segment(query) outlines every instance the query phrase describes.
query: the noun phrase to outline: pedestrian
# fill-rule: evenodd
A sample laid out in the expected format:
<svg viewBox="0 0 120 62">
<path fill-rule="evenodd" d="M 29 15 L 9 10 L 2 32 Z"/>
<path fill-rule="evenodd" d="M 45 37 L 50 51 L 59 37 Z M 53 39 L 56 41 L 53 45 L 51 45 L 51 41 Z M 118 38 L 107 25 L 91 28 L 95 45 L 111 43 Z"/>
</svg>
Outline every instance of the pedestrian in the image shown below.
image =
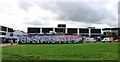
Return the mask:
<svg viewBox="0 0 120 62">
<path fill-rule="evenodd" d="M 13 45 L 13 40 L 11 39 L 10 43 L 11 41 L 11 45 Z"/>
</svg>

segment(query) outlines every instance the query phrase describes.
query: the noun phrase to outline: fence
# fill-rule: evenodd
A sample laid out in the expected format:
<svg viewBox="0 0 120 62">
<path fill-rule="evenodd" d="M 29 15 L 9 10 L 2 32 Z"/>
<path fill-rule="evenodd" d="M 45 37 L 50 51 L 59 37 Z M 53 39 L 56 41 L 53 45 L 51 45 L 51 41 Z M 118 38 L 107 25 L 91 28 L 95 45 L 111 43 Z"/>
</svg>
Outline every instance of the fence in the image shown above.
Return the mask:
<svg viewBox="0 0 120 62">
<path fill-rule="evenodd" d="M 45 44 L 43 43 L 47 44 L 51 44 L 49 43 L 55 44 L 53 43 L 62 44 L 70 44 L 77 43 L 90 42 L 96 42 L 99 40 L 96 38 L 85 37 L 78 35 L 21 35 L 23 36 L 18 36 L 18 43 L 21 44 Z M 104 38 L 103 40 L 101 38 L 101 41 L 107 41 L 107 42 L 110 41 L 112 40 L 108 40 L 112 38 L 106 38 L 108 39 Z"/>
<path fill-rule="evenodd" d="M 32 36 L 26 35 L 22 35 L 24 36 L 18 36 L 19 40 L 18 43 L 21 44 L 27 44 L 36 43 L 34 44 L 39 43 L 37 44 L 42 43 L 65 43 L 63 44 L 70 43 L 78 43 L 83 42 L 83 40 L 81 36 L 77 35 L 55 35 L 47 36 L 49 35 L 42 36 L 36 35 Z"/>
</svg>

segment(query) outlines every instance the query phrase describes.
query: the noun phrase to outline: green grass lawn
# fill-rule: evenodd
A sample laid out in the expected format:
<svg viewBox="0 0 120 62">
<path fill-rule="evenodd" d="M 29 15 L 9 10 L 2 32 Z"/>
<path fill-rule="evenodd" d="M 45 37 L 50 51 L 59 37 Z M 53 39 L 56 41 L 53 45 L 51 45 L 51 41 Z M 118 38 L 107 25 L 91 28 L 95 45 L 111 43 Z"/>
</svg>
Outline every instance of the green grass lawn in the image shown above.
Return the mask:
<svg viewBox="0 0 120 62">
<path fill-rule="evenodd" d="M 118 58 L 118 44 L 117 42 L 114 42 L 110 43 L 91 43 L 75 44 L 23 44 L 12 46 L 2 47 L 2 59 L 5 60 L 117 60 Z"/>
</svg>

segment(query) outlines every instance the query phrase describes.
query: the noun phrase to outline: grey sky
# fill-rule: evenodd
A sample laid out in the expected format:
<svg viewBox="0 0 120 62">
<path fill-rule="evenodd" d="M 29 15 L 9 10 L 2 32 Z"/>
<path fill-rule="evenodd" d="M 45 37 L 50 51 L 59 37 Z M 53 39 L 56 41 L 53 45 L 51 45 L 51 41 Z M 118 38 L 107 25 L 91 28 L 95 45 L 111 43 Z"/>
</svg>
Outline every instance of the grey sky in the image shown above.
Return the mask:
<svg viewBox="0 0 120 62">
<path fill-rule="evenodd" d="M 0 20 L 3 20 L 0 23 L 2 25 L 8 26 L 13 28 L 16 29 L 22 30 L 26 31 L 27 27 L 43 27 L 41 26 L 48 27 L 56 27 L 57 24 L 62 23 L 67 24 L 69 28 L 70 27 L 85 27 L 92 26 L 101 28 L 106 27 L 117 27 L 118 25 L 118 8 L 117 3 L 118 5 L 118 0 L 111 0 L 107 1 L 101 0 L 95 0 L 97 1 L 92 0 L 92 2 L 87 0 L 83 1 L 76 2 L 72 2 L 73 0 L 66 2 L 42 2 L 39 0 L 11 0 L 13 1 L 5 0 L 1 0 L 0 3 Z"/>
</svg>

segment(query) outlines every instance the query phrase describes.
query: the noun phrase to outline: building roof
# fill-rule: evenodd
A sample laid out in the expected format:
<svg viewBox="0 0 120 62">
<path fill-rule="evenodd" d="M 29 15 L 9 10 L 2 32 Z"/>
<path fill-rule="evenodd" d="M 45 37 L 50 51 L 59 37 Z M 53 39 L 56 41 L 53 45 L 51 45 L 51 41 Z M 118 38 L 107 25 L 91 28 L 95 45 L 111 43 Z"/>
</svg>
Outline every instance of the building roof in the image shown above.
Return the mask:
<svg viewBox="0 0 120 62">
<path fill-rule="evenodd" d="M 101 30 L 120 30 L 120 28 L 104 28 Z"/>
</svg>

